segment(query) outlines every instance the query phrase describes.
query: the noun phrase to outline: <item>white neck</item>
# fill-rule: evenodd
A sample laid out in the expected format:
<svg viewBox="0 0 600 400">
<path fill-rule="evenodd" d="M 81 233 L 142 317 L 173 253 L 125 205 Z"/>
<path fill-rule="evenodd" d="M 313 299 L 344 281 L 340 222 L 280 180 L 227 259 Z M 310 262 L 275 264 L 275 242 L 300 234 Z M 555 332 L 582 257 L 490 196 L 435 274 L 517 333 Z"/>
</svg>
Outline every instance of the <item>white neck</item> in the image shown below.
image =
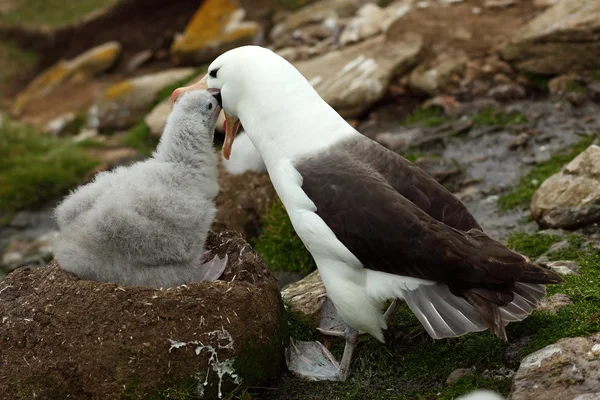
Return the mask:
<svg viewBox="0 0 600 400">
<path fill-rule="evenodd" d="M 353 128 L 332 108 L 315 93 L 311 101 L 289 101 L 283 102 L 275 107 L 256 103 L 250 108 L 241 107 L 242 110 L 248 110 L 247 114 L 241 111 L 240 119 L 252 142 L 263 158 L 268 169 L 275 167 L 282 160 L 288 160 L 292 162 L 308 155 L 317 153 L 321 150 L 331 146 L 340 140 L 360 134 Z M 253 112 L 257 109 L 269 109 L 269 113 Z M 310 103 L 309 107 L 302 106 Z"/>
</svg>

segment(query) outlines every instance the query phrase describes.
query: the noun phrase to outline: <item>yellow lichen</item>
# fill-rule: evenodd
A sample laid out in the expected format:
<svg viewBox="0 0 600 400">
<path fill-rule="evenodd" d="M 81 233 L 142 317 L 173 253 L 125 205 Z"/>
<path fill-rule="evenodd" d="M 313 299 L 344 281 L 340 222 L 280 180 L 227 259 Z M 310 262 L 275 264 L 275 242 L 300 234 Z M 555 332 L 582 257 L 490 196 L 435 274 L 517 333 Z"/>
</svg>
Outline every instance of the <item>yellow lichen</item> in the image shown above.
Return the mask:
<svg viewBox="0 0 600 400">
<path fill-rule="evenodd" d="M 103 100 L 112 100 L 118 98 L 122 98 L 129 94 L 133 91 L 134 87 L 133 83 L 129 80 L 126 80 L 113 85 L 107 89 L 104 95 Z"/>
<path fill-rule="evenodd" d="M 71 76 L 72 72 L 67 62 L 63 61 L 60 61 L 52 67 L 46 70 L 31 82 L 24 91 L 20 93 L 14 103 L 11 111 L 13 115 L 18 115 L 22 112 L 23 108 L 28 101 L 33 98 L 42 97 L 52 91 L 56 87 L 66 80 Z"/>
<path fill-rule="evenodd" d="M 236 29 L 231 32 L 226 32 L 225 29 L 230 22 L 234 13 L 239 9 L 238 4 L 232 0 L 206 0 L 195 14 L 182 35 L 176 38 L 172 47 L 172 52 L 176 54 L 185 53 L 203 48 L 209 44 L 236 40 L 256 35 L 259 29 L 258 25 L 251 23 L 241 24 L 240 28 Z"/>
<path fill-rule="evenodd" d="M 47 95 L 64 82 L 72 78 L 76 75 L 80 80 L 106 70 L 113 65 L 121 50 L 120 44 L 113 42 L 108 43 L 85 52 L 73 59 L 68 61 L 60 61 L 50 68 L 46 70 L 33 80 L 21 94 L 17 98 L 14 103 L 11 111 L 13 115 L 20 115 L 22 112 L 27 102 L 34 98 L 39 98 Z"/>
</svg>

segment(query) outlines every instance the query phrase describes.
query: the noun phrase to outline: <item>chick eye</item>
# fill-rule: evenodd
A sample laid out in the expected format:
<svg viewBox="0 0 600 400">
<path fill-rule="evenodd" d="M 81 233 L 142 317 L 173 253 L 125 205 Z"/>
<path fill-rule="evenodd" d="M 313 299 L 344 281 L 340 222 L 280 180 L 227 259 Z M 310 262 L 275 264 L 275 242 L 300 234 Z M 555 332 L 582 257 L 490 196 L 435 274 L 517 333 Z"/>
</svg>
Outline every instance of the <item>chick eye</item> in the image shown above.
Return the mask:
<svg viewBox="0 0 600 400">
<path fill-rule="evenodd" d="M 213 108 L 213 104 L 211 103 L 210 102 L 207 106 L 208 110 L 211 110 Z"/>
</svg>

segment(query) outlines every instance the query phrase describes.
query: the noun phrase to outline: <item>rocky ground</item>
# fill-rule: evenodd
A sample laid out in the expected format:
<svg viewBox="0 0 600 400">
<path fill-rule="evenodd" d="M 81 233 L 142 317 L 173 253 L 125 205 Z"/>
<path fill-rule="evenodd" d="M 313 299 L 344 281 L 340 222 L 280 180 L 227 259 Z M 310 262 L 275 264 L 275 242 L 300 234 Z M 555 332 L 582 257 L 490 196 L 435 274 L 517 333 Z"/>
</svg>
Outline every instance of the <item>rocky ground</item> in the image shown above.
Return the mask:
<svg viewBox="0 0 600 400">
<path fill-rule="evenodd" d="M 402 0 L 374 2 L 359 0 L 284 1 L 248 0 L 205 0 L 200 6 L 184 1 L 160 1 L 151 7 L 138 0 L 95 1 L 79 7 L 27 0 L 0 4 L 0 152 L 0 272 L 9 276 L 0 283 L 0 296 L 23 335 L 10 336 L 25 354 L 23 368 L 38 356 L 66 370 L 60 389 L 83 398 L 89 395 L 93 380 L 73 388 L 78 379 L 71 368 L 78 362 L 52 359 L 46 346 L 38 343 L 48 325 L 26 302 L 19 302 L 15 285 L 22 287 L 22 297 L 36 299 L 37 282 L 52 273 L 72 294 L 91 289 L 52 270 L 42 273 L 20 267 L 40 267 L 52 260 L 52 239 L 57 229 L 51 215 L 55 203 L 72 188 L 91 179 L 94 173 L 146 157 L 156 145 L 169 111 L 169 94 L 178 86 L 200 78 L 213 57 L 234 46 L 253 43 L 267 45 L 295 64 L 325 99 L 363 133 L 416 163 L 461 198 L 488 233 L 525 255 L 565 275 L 566 284 L 552 287 L 542 308 L 522 323 L 509 325 L 507 345 L 486 333 L 433 342 L 409 311 L 403 308 L 386 334 L 386 345 L 362 336 L 353 364 L 353 376 L 346 383 L 308 383 L 285 373 L 275 380 L 249 379 L 239 387 L 227 386 L 223 397 L 279 399 L 370 398 L 376 399 L 454 398 L 478 388 L 488 388 L 512 399 L 552 398 L 570 400 L 599 398 L 600 342 L 600 191 L 600 4 L 584 0 Z M 235 230 L 245 236 L 283 287 L 313 271 L 315 265 L 295 234 L 265 172 L 249 171 L 233 175 L 226 165 L 220 169 L 219 211 L 213 227 L 215 231 Z M 313 331 L 323 287 L 315 273 L 283 290 L 291 334 L 297 338 L 325 340 Z M 146 385 L 140 375 L 141 384 L 105 385 L 104 398 L 140 398 L 152 392 L 155 398 L 196 399 L 200 380 L 170 382 L 161 375 L 158 386 Z M 119 342 L 140 360 L 147 356 L 168 362 L 168 357 Z M 129 317 L 102 313 L 104 332 L 111 332 L 110 324 Z M 16 375 L 1 372 L 0 385 L 9 388 Z M 38 392 L 48 382 L 36 376 L 29 387 Z M 30 314 L 36 325 L 34 335 L 25 328 Z M 336 354 L 342 343 L 327 341 Z M 57 332 L 65 327 L 60 320 L 53 327 Z M 128 294 L 132 302 L 144 292 Z M 137 314 L 130 324 L 144 323 Z M 173 311 L 173 319 L 182 318 L 181 311 Z M 225 347 L 218 356 L 231 356 Z M 133 378 L 125 373 L 113 380 Z"/>
</svg>

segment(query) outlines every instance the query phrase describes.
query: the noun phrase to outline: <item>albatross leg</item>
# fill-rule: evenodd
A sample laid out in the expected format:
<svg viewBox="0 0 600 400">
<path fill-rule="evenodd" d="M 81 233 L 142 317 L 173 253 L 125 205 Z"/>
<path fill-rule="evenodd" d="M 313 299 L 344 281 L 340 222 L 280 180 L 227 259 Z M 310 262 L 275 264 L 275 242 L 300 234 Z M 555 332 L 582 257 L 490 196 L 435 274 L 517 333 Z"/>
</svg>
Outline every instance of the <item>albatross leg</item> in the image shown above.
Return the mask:
<svg viewBox="0 0 600 400">
<path fill-rule="evenodd" d="M 227 254 L 221 259 L 218 255 L 214 256 L 211 260 L 203 263 L 200 267 L 199 273 L 197 274 L 196 281 L 215 281 L 220 278 L 224 271 L 227 265 L 228 258 Z"/>
<path fill-rule="evenodd" d="M 291 344 L 286 351 L 286 362 L 289 370 L 296 375 L 302 378 L 310 380 L 319 381 L 325 380 L 330 381 L 344 381 L 348 378 L 350 371 L 350 365 L 353 352 L 358 340 L 358 332 L 347 325 L 344 335 L 346 340 L 343 357 L 339 364 L 329 350 L 319 342 L 312 342 L 291 340 Z"/>
</svg>

